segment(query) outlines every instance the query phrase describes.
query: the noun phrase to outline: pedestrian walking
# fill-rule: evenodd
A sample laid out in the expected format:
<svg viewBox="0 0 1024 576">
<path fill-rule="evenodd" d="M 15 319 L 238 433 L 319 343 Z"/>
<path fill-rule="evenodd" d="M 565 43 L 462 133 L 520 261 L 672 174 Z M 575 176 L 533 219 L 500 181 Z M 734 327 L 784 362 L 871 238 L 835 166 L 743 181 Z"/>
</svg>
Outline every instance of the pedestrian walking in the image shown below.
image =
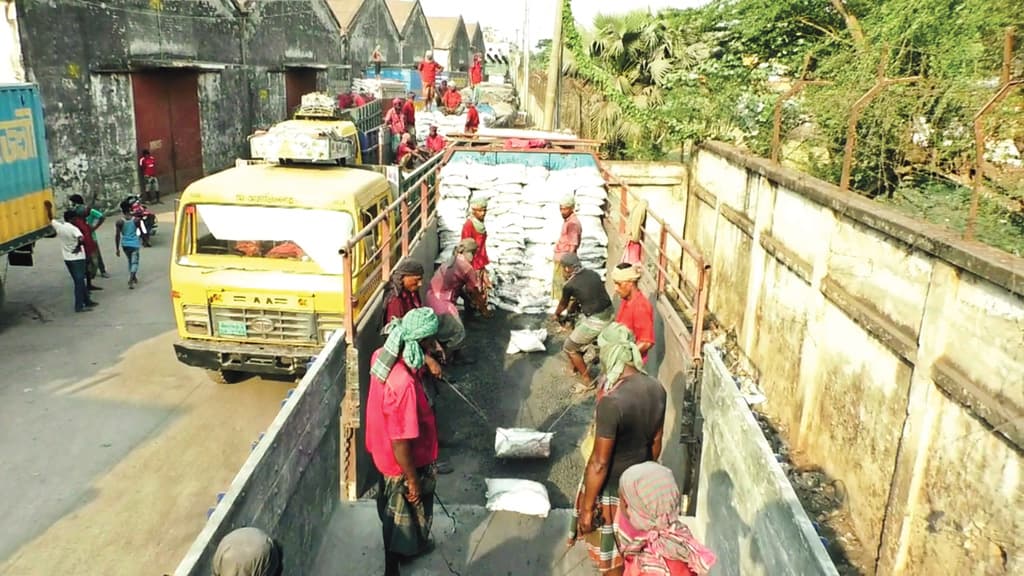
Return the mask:
<svg viewBox="0 0 1024 576">
<path fill-rule="evenodd" d="M 115 248 L 117 256 L 120 257 L 122 249 L 127 259 L 130 276 L 128 288 L 133 290 L 138 283 L 137 275 L 139 268 L 139 263 L 142 244 L 142 233 L 139 228 L 140 224 L 139 220 L 131 215 L 125 215 L 117 224 L 115 235 Z"/>
<path fill-rule="evenodd" d="M 106 278 L 110 277 L 107 271 L 102 255 L 102 251 L 96 230 L 105 222 L 106 217 L 103 212 L 95 209 L 93 205 L 87 206 L 83 197 L 79 194 L 72 194 L 69 198 L 73 208 L 81 216 L 85 217 L 86 222 L 92 231 L 92 239 L 96 246 L 96 250 L 91 265 L 95 267 L 101 277 Z"/>
<path fill-rule="evenodd" d="M 423 59 L 417 66 L 418 71 L 420 72 L 423 89 L 423 94 L 425 105 L 425 110 L 434 103 L 435 93 L 435 84 L 437 76 L 444 68 L 433 59 L 433 52 L 428 50 L 425 54 Z"/>
<path fill-rule="evenodd" d="M 87 286 L 87 265 L 82 232 L 78 227 L 71 223 L 77 216 L 74 210 L 68 210 L 63 215 L 63 221 L 56 220 L 53 216 L 53 205 L 47 201 L 46 207 L 51 223 L 61 247 L 62 256 L 73 282 L 74 304 L 75 312 L 89 311 L 98 304 L 91 299 Z"/>
<path fill-rule="evenodd" d="M 162 203 L 160 197 L 159 182 L 157 176 L 157 164 L 155 158 L 148 149 L 144 149 L 139 160 L 139 166 L 142 173 L 143 183 L 143 196 L 146 201 L 151 201 L 157 204 Z"/>
<path fill-rule="evenodd" d="M 435 416 L 429 404 L 423 384 L 426 356 L 424 349 L 434 338 L 438 328 L 438 318 L 432 309 L 423 307 L 412 310 L 404 316 L 391 322 L 385 344 L 372 354 L 369 392 L 366 407 L 366 447 L 380 475 L 376 497 L 378 514 L 382 524 L 386 576 L 398 576 L 400 561 L 430 552 L 433 547 L 430 531 L 432 526 L 434 497 L 437 475 L 434 464 L 438 457 L 438 439 Z"/>
</svg>

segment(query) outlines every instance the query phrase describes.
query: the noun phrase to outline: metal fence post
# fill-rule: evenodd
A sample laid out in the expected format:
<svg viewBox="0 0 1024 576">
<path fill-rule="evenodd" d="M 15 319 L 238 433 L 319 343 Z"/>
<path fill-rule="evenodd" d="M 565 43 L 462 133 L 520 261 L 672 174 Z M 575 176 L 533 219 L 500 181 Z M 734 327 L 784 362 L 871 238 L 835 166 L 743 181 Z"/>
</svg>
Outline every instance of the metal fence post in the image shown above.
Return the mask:
<svg viewBox="0 0 1024 576">
<path fill-rule="evenodd" d="M 344 310 L 346 335 L 350 342 L 355 342 L 355 300 L 354 295 L 351 250 L 352 247 L 346 247 L 341 250 L 343 269 L 343 301 L 345 304 L 345 312 Z"/>
<path fill-rule="evenodd" d="M 407 200 L 403 200 L 400 207 L 401 227 L 402 238 L 401 241 L 402 257 L 408 257 L 410 245 L 409 234 L 410 230 L 409 221 L 410 216 L 408 202 Z"/>
<path fill-rule="evenodd" d="M 668 232 L 666 227 L 667 223 L 662 221 L 660 228 L 659 243 L 658 266 L 658 277 L 657 282 L 658 290 L 658 294 L 664 293 L 665 287 L 666 275 L 667 257 L 666 253 L 667 249 L 667 242 Z"/>
</svg>

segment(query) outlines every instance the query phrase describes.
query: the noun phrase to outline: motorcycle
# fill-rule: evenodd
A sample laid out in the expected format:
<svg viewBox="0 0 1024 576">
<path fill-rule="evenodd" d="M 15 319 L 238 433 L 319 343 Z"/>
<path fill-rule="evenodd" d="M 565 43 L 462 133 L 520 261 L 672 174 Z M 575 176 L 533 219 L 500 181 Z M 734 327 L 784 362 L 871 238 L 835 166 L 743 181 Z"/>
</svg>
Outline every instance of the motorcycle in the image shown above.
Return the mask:
<svg viewBox="0 0 1024 576">
<path fill-rule="evenodd" d="M 137 195 L 131 195 L 122 200 L 119 206 L 123 214 L 126 218 L 133 217 L 143 225 L 142 229 L 146 231 L 142 235 L 143 245 L 147 247 L 151 246 L 150 242 L 150 238 L 156 234 L 158 226 L 156 214 L 153 212 L 141 202 L 141 198 Z"/>
</svg>

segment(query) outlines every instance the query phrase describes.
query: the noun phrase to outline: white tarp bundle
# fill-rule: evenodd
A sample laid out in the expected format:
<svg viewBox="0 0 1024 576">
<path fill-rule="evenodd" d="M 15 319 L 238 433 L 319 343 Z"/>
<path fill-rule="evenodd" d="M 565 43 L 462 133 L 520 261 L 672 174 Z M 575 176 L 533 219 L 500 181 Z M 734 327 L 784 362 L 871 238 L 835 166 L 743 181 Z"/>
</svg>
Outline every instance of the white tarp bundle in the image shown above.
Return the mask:
<svg viewBox="0 0 1024 576">
<path fill-rule="evenodd" d="M 523 352 L 541 352 L 546 350 L 545 343 L 547 333 L 547 329 L 530 330 L 514 330 L 510 331 L 510 338 L 506 353 L 511 355 Z"/>
<path fill-rule="evenodd" d="M 551 451 L 552 432 L 543 432 L 528 428 L 497 428 L 495 439 L 495 455 L 499 458 L 549 458 Z"/>
<path fill-rule="evenodd" d="M 487 250 L 491 263 L 489 268 L 494 287 L 489 300 L 497 307 L 516 313 L 544 313 L 550 309 L 554 246 L 558 239 L 563 221 L 559 209 L 560 200 L 569 193 L 574 194 L 582 230 L 581 244 L 578 253 L 584 266 L 594 270 L 604 277 L 607 257 L 607 237 L 602 226 L 606 193 L 602 177 L 595 167 L 548 171 L 542 167 L 509 164 L 493 166 L 470 163 L 451 163 L 442 168 L 439 210 L 440 249 L 437 263 L 448 261 L 469 211 L 469 202 L 476 198 L 488 198 L 487 232 Z"/>
<path fill-rule="evenodd" d="M 543 484 L 534 481 L 515 479 L 489 479 L 485 480 L 487 487 L 487 499 L 486 508 L 491 511 L 506 511 L 517 512 L 521 514 L 546 518 L 550 510 L 550 502 L 547 491 Z"/>
</svg>

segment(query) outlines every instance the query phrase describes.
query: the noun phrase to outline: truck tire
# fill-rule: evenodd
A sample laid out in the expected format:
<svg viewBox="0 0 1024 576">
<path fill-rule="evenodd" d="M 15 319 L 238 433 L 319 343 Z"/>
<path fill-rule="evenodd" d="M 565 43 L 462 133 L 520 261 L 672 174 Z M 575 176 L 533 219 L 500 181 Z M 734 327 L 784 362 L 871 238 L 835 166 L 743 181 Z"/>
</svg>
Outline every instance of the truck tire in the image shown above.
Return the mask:
<svg viewBox="0 0 1024 576">
<path fill-rule="evenodd" d="M 211 379 L 216 383 L 225 385 L 238 383 L 244 380 L 249 376 L 246 373 L 235 370 L 222 369 L 218 371 L 209 371 Z"/>
</svg>

